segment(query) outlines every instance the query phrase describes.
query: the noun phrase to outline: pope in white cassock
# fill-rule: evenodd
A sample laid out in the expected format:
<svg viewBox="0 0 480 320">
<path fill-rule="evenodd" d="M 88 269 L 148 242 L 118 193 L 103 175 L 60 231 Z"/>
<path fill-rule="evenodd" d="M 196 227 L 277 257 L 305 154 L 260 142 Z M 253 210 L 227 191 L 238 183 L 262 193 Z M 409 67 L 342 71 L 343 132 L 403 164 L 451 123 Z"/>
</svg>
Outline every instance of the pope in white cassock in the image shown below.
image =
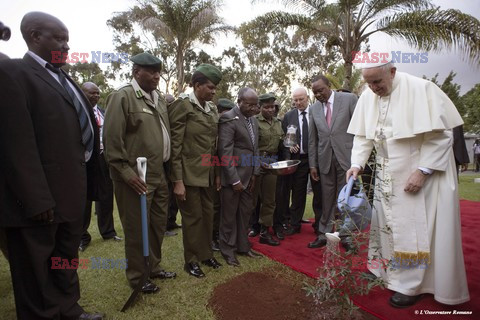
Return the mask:
<svg viewBox="0 0 480 320">
<path fill-rule="evenodd" d="M 468 301 L 469 297 L 462 248 L 459 203 L 454 155 L 452 149 L 453 137 L 451 129 L 462 124 L 462 119 L 450 99 L 432 82 L 397 71 L 392 63 L 362 69 L 362 74 L 369 87 L 360 97 L 347 132 L 355 135 L 351 159 L 352 167 L 347 173 L 347 180 L 352 175 L 356 178 L 366 163 L 372 150 L 376 149 L 377 175 L 375 189 L 374 209 L 371 226 L 369 249 L 369 269 L 376 277 L 381 277 L 388 283 L 387 287 L 396 292 L 389 300 L 394 307 L 406 307 L 414 304 L 425 293 L 433 294 L 436 301 L 446 304 L 459 304 Z M 393 263 L 389 268 L 373 268 L 379 264 L 370 263 L 375 259 L 387 259 Z"/>
</svg>

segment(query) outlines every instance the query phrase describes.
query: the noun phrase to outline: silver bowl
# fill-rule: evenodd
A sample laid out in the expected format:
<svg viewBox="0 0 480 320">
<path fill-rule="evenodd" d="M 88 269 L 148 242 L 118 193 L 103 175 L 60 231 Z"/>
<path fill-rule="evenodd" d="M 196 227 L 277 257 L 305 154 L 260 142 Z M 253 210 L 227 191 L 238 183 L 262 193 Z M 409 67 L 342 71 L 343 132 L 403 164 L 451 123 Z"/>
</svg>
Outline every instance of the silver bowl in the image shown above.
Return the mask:
<svg viewBox="0 0 480 320">
<path fill-rule="evenodd" d="M 285 160 L 287 161 L 283 161 L 275 162 L 270 164 L 266 164 L 262 165 L 262 167 L 270 172 L 275 175 L 283 176 L 284 175 L 288 175 L 294 173 L 297 169 L 298 165 L 302 162 L 299 160 Z"/>
</svg>

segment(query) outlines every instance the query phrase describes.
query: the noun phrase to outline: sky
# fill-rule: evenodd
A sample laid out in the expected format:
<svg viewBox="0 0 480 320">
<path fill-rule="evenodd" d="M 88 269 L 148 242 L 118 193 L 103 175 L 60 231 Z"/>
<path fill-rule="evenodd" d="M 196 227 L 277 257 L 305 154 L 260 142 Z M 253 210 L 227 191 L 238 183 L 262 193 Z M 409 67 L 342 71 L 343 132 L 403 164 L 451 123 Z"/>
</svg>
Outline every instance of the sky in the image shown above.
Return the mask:
<svg viewBox="0 0 480 320">
<path fill-rule="evenodd" d="M 12 58 L 18 58 L 23 56 L 27 49 L 19 30 L 20 21 L 25 13 L 32 11 L 42 11 L 54 15 L 64 22 L 70 32 L 70 53 L 77 52 L 81 53 L 94 51 L 113 52 L 112 31 L 107 27 L 106 22 L 114 12 L 125 11 L 136 3 L 132 0 L 86 0 L 79 2 L 56 1 L 46 0 L 26 0 L 22 1 L 0 0 L 0 20 L 12 30 L 12 37 L 8 42 L 0 41 L 0 51 Z M 398 71 L 404 71 L 420 77 L 425 75 L 430 78 L 439 72 L 439 80 L 442 81 L 453 69 L 457 74 L 454 81 L 460 84 L 462 94 L 472 88 L 476 83 L 480 83 L 480 64 L 474 65 L 465 60 L 458 52 L 446 51 L 438 54 L 428 52 L 428 63 L 401 63 L 397 64 Z M 237 26 L 259 15 L 281 6 L 262 3 L 251 5 L 250 0 L 224 0 L 224 5 L 221 15 L 227 24 Z M 396 40 L 386 35 L 376 33 L 369 39 L 373 51 L 400 51 L 404 53 L 418 53 L 419 51 L 410 47 L 401 41 Z M 453 8 L 472 15 L 480 19 L 480 0 L 435 0 L 432 2 L 444 9 Z M 216 46 L 203 48 L 208 54 L 217 55 L 225 48 L 234 44 L 233 35 L 218 39 Z"/>
</svg>

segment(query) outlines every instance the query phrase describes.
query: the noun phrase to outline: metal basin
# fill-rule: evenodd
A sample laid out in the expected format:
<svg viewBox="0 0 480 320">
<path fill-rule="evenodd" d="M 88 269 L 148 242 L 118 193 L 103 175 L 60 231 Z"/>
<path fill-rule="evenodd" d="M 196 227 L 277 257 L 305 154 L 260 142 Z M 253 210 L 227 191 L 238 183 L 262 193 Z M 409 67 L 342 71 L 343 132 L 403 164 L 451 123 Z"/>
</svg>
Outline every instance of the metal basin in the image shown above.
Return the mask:
<svg viewBox="0 0 480 320">
<path fill-rule="evenodd" d="M 294 173 L 297 169 L 298 165 L 302 162 L 299 160 L 285 160 L 287 161 L 282 161 L 276 162 L 269 164 L 262 164 L 262 167 L 266 170 L 270 172 L 275 175 L 288 175 Z"/>
</svg>

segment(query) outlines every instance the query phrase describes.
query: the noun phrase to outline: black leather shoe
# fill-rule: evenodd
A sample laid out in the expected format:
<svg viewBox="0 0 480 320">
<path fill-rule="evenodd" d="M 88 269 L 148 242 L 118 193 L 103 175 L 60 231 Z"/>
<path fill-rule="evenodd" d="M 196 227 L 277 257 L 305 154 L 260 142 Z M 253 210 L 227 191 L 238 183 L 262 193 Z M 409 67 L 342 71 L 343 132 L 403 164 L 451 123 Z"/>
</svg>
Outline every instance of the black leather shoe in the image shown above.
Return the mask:
<svg viewBox="0 0 480 320">
<path fill-rule="evenodd" d="M 237 254 L 251 258 L 261 258 L 264 256 L 252 250 L 247 251 L 249 252 L 240 253 L 240 252 Z"/>
<path fill-rule="evenodd" d="M 218 240 L 212 240 L 211 246 L 213 251 L 220 251 L 219 243 Z"/>
<path fill-rule="evenodd" d="M 239 261 L 234 257 L 227 256 L 222 254 L 223 257 L 228 265 L 236 267 L 239 267 L 240 265 Z"/>
<path fill-rule="evenodd" d="M 153 275 L 150 275 L 150 278 L 155 279 L 172 279 L 176 278 L 176 273 L 174 272 L 170 272 L 163 270 L 158 273 Z"/>
<path fill-rule="evenodd" d="M 290 228 L 285 231 L 284 234 L 287 236 L 294 235 L 292 234 L 300 233 L 301 231 L 301 226 L 290 226 Z"/>
<path fill-rule="evenodd" d="M 104 238 L 105 241 L 109 240 L 113 240 L 119 242 L 123 240 L 124 239 L 116 235 L 115 236 L 107 238 Z"/>
<path fill-rule="evenodd" d="M 182 226 L 175 223 L 171 224 L 167 224 L 166 230 L 170 231 L 176 229 L 181 228 Z"/>
<path fill-rule="evenodd" d="M 284 234 L 283 229 L 278 229 L 276 230 L 275 231 L 275 235 L 279 240 L 283 240 L 285 239 L 285 235 Z"/>
<path fill-rule="evenodd" d="M 262 233 L 260 235 L 259 242 L 262 244 L 266 244 L 272 246 L 277 246 L 281 243 L 280 242 L 273 238 L 268 232 Z"/>
<path fill-rule="evenodd" d="M 303 219 L 302 218 L 301 223 L 306 224 L 311 223 L 309 220 Z"/>
<path fill-rule="evenodd" d="M 202 261 L 202 265 L 203 264 L 207 266 L 212 267 L 214 269 L 218 269 L 218 268 L 223 265 L 221 264 L 214 258 L 212 258 Z"/>
<path fill-rule="evenodd" d="M 389 301 L 392 306 L 398 308 L 405 308 L 413 305 L 423 296 L 421 295 L 413 296 L 409 296 L 396 292 L 390 299 Z"/>
<path fill-rule="evenodd" d="M 198 278 L 205 277 L 205 275 L 198 264 L 198 263 L 193 262 L 191 263 L 186 263 L 184 267 L 185 271 L 191 275 L 196 277 Z"/>
<path fill-rule="evenodd" d="M 149 280 L 148 279 L 142 287 L 141 290 L 142 293 L 147 294 L 151 294 L 155 293 L 159 291 L 159 287 L 153 283 Z"/>
<path fill-rule="evenodd" d="M 87 243 L 81 242 L 79 246 L 79 251 L 81 252 L 85 251 L 89 244 Z"/>
<path fill-rule="evenodd" d="M 79 316 L 78 320 L 103 320 L 103 318 L 105 315 L 101 313 L 90 313 L 84 312 Z"/>
<path fill-rule="evenodd" d="M 327 243 L 327 242 L 326 238 L 322 237 L 317 237 L 317 239 L 312 242 L 311 242 L 306 246 L 309 248 L 320 248 L 326 245 Z"/>
<path fill-rule="evenodd" d="M 176 236 L 178 233 L 174 231 L 170 230 L 166 230 L 164 234 L 164 235 L 168 237 L 171 236 Z"/>
<path fill-rule="evenodd" d="M 254 237 L 258 235 L 259 233 L 259 231 L 254 229 L 253 229 L 249 231 L 248 236 L 250 237 Z"/>
</svg>

